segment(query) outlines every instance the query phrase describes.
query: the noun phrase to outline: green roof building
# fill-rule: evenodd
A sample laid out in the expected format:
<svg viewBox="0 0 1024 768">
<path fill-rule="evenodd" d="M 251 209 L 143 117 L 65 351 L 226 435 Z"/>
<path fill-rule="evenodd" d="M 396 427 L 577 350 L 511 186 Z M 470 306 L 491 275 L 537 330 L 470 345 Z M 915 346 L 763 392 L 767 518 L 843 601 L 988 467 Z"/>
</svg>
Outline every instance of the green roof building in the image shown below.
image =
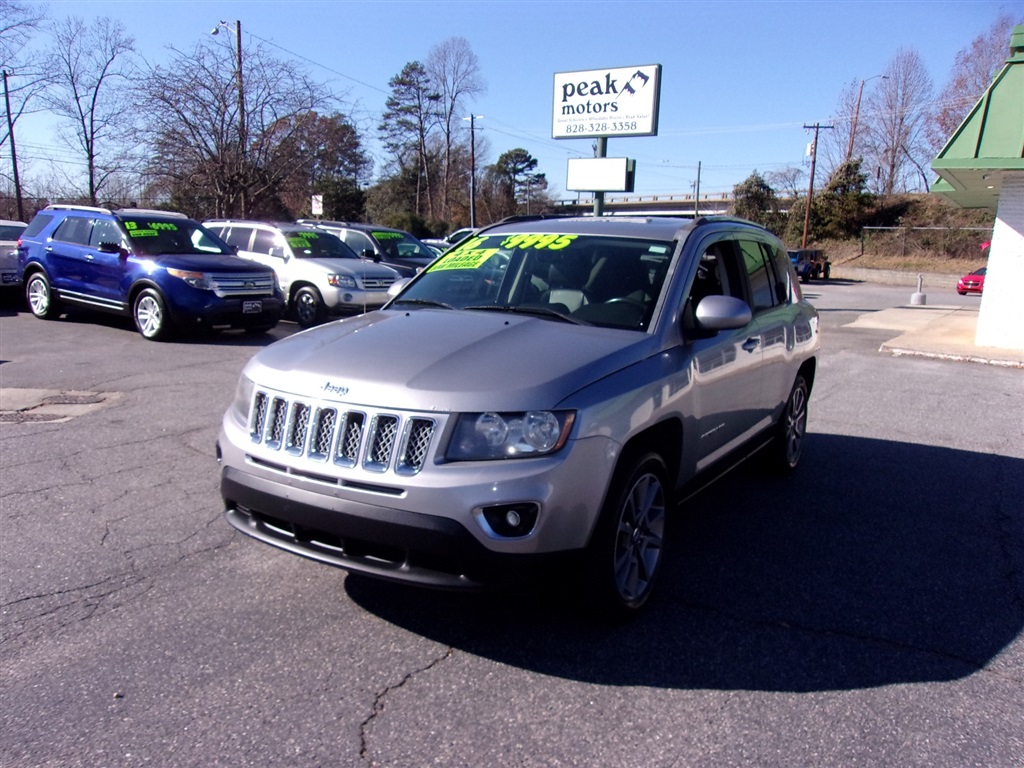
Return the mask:
<svg viewBox="0 0 1024 768">
<path fill-rule="evenodd" d="M 975 342 L 979 346 L 1024 349 L 1024 302 L 1020 299 L 1024 284 L 1024 25 L 1017 25 L 1011 35 L 1010 56 L 987 90 L 933 162 L 932 167 L 940 177 L 930 190 L 964 208 L 988 208 L 996 213 Z"/>
</svg>

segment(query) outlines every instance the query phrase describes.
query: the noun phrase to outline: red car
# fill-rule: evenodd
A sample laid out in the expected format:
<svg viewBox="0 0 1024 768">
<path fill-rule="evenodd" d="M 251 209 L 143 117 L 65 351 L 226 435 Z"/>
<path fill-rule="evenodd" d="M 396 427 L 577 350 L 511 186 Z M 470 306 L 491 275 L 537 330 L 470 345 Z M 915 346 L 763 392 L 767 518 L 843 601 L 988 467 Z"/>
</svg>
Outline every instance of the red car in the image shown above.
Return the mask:
<svg viewBox="0 0 1024 768">
<path fill-rule="evenodd" d="M 986 271 L 987 267 L 983 267 L 960 278 L 956 289 L 959 295 L 965 295 L 969 293 L 974 293 L 981 294 L 983 291 Z"/>
</svg>

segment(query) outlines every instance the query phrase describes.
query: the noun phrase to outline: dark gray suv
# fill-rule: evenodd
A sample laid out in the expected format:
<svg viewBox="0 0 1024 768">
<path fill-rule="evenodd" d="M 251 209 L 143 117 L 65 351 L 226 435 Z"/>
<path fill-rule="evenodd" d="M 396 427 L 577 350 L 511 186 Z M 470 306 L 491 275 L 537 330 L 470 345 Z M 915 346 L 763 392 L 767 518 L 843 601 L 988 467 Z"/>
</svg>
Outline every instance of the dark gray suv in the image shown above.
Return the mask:
<svg viewBox="0 0 1024 768">
<path fill-rule="evenodd" d="M 218 441 L 221 487 L 229 521 L 246 534 L 298 554 L 378 578 L 456 589 L 521 579 L 536 566 L 567 560 L 577 569 L 587 593 L 615 612 L 629 614 L 648 601 L 667 548 L 666 519 L 686 492 L 715 477 L 724 467 L 763 447 L 781 470 L 792 470 L 800 460 L 819 345 L 818 314 L 802 297 L 785 246 L 757 225 L 731 218 L 640 219 L 592 218 L 524 220 L 486 228 L 437 259 L 383 309 L 291 337 L 260 351 L 245 367 Z"/>
</svg>

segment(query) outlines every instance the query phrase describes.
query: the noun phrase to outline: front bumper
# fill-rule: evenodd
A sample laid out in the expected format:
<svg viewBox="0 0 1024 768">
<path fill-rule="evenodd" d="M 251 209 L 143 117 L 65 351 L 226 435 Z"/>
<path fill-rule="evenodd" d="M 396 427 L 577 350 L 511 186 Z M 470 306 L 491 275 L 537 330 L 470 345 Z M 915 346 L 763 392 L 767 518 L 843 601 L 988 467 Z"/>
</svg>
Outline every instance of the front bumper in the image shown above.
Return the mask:
<svg viewBox="0 0 1024 768">
<path fill-rule="evenodd" d="M 317 561 L 375 577 L 445 589 L 477 589 L 485 585 L 514 583 L 529 580 L 548 566 L 578 554 L 586 546 L 603 501 L 606 486 L 595 478 L 610 477 L 615 451 L 605 437 L 570 442 L 558 455 L 534 459 L 480 462 L 438 463 L 432 458 L 417 475 L 405 476 L 391 470 L 371 473 L 360 467 L 343 468 L 321 463 L 314 473 L 309 462 L 281 451 L 275 455 L 251 443 L 246 433 L 226 417 L 217 450 L 221 465 L 221 491 L 228 520 L 237 529 L 264 542 Z M 502 537 L 486 525 L 482 510 L 523 503 L 534 504 L 540 513 L 530 533 L 517 537 Z"/>
<path fill-rule="evenodd" d="M 183 328 L 195 327 L 266 328 L 275 326 L 280 320 L 284 311 L 284 301 L 278 296 L 266 296 L 221 298 L 204 290 L 198 300 L 174 301 L 178 296 L 172 297 L 168 304 L 168 309 L 176 325 Z M 259 301 L 259 312 L 250 312 L 245 310 L 255 301 Z"/>
<path fill-rule="evenodd" d="M 390 298 L 386 291 L 367 291 L 358 289 L 346 290 L 340 289 L 329 293 L 325 293 L 324 298 L 326 309 L 332 315 L 338 315 L 366 311 L 382 307 Z"/>
</svg>

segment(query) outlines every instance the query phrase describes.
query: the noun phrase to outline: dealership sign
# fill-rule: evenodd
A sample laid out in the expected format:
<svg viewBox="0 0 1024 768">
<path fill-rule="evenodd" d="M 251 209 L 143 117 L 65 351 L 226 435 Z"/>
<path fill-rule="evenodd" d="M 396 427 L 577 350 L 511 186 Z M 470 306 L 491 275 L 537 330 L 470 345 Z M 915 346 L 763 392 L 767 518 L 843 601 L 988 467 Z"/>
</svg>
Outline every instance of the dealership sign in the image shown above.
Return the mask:
<svg viewBox="0 0 1024 768">
<path fill-rule="evenodd" d="M 661 64 L 610 69 L 556 73 L 554 79 L 553 118 L 552 137 L 558 139 L 621 136 L 657 136 Z"/>
</svg>

